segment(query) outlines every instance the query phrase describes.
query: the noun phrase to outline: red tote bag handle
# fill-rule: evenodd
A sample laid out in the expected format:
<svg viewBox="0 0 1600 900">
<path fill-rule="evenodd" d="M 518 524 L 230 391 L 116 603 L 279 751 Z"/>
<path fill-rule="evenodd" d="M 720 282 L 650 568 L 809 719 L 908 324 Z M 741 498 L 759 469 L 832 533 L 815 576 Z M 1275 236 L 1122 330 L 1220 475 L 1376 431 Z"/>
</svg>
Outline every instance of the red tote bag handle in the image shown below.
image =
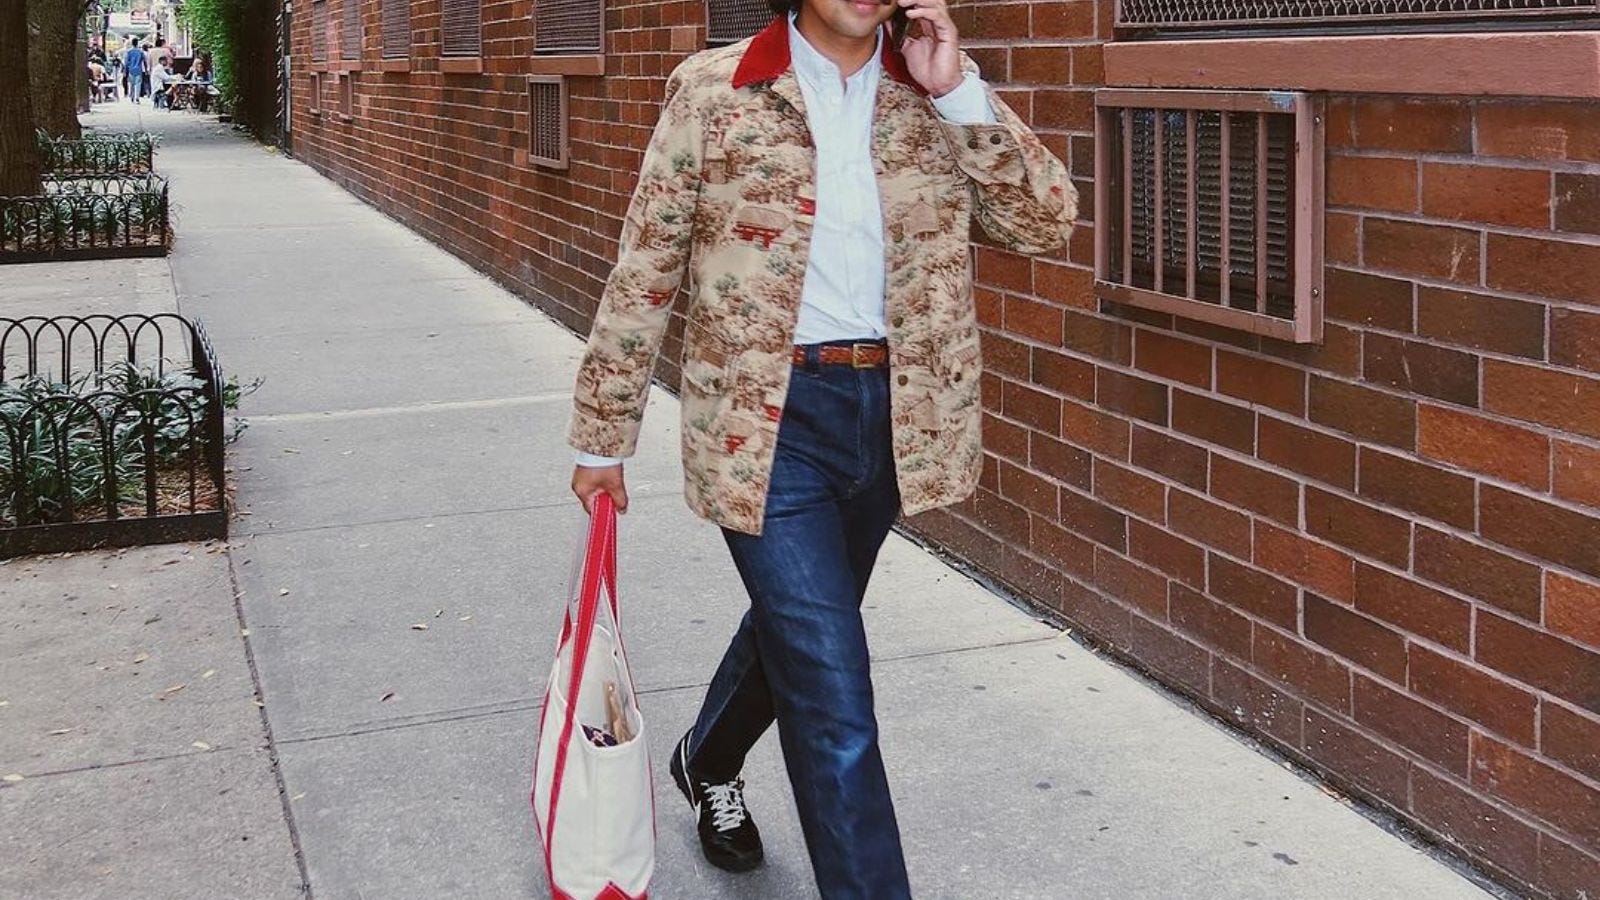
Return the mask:
<svg viewBox="0 0 1600 900">
<path fill-rule="evenodd" d="M 591 519 L 585 551 L 576 610 L 568 603 L 559 650 L 572 641 L 572 663 L 565 693 L 566 709 L 557 751 L 545 833 L 546 867 L 553 884 L 553 865 L 550 848 L 554 845 L 554 830 L 567 754 L 576 724 L 579 691 L 598 614 L 601 590 L 608 587 L 614 621 L 620 623 L 620 613 L 616 587 L 617 573 L 616 551 L 617 519 L 614 503 L 608 494 L 601 492 L 593 497 Z"/>
</svg>

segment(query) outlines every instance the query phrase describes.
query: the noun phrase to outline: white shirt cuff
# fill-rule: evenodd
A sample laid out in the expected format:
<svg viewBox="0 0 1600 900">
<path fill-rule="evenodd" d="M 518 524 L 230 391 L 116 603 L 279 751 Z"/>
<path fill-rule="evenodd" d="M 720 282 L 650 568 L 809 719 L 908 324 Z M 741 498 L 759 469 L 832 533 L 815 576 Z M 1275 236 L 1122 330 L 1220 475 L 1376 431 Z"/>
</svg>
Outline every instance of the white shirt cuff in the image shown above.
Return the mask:
<svg viewBox="0 0 1600 900">
<path fill-rule="evenodd" d="M 576 465 L 583 467 L 602 468 L 618 465 L 624 461 L 620 458 L 602 456 L 581 451 L 576 453 Z"/>
<path fill-rule="evenodd" d="M 951 123 L 965 125 L 996 124 L 997 120 L 993 109 L 988 100 L 984 82 L 979 74 L 967 71 L 960 86 L 940 97 L 930 98 L 940 116 Z"/>
</svg>

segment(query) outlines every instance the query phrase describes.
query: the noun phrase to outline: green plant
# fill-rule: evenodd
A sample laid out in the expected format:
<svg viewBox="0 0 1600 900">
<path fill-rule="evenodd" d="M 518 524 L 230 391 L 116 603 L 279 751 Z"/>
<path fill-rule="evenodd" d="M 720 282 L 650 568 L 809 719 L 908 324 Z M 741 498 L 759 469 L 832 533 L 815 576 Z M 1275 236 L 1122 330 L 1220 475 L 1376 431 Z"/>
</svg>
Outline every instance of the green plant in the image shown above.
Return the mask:
<svg viewBox="0 0 1600 900">
<path fill-rule="evenodd" d="M 208 399 L 205 382 L 191 369 L 171 368 L 163 373 L 152 366 L 118 362 L 99 372 L 76 376 L 70 383 L 56 382 L 46 375 L 29 376 L 0 384 L 0 521 L 59 522 L 88 510 L 104 512 L 108 501 L 118 504 L 145 504 L 148 482 L 168 473 L 190 474 L 200 464 Z M 260 384 L 259 380 L 245 387 L 231 380 L 223 390 L 223 406 L 230 408 Z"/>
</svg>

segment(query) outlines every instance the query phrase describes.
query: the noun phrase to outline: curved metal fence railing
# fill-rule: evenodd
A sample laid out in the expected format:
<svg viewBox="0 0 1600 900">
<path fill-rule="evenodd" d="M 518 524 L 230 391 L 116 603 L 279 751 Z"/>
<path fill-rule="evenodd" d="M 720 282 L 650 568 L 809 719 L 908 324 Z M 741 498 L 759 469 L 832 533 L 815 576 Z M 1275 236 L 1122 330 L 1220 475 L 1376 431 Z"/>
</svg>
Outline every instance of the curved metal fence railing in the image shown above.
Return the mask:
<svg viewBox="0 0 1600 900">
<path fill-rule="evenodd" d="M 203 326 L 175 314 L 0 319 L 0 557 L 92 547 L 221 537 L 226 535 L 223 379 Z"/>
<path fill-rule="evenodd" d="M 169 187 L 163 177 L 148 175 L 99 175 L 77 178 L 47 179 L 42 195 L 0 198 L 0 263 L 69 259 L 165 256 L 171 244 Z"/>
</svg>

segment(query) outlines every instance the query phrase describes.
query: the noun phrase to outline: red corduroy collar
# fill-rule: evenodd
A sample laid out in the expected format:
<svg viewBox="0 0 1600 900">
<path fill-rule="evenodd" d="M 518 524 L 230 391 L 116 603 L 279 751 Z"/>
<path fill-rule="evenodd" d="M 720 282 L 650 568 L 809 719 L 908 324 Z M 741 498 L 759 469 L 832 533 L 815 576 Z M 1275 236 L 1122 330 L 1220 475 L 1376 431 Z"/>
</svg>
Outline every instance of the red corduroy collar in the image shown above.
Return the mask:
<svg viewBox="0 0 1600 900">
<path fill-rule="evenodd" d="M 790 69 L 791 61 L 787 16 L 781 15 L 752 39 L 733 76 L 732 83 L 736 89 L 752 83 L 774 80 Z M 910 74 L 903 56 L 886 34 L 883 41 L 882 62 L 885 71 L 894 79 L 910 87 L 920 96 L 926 96 L 928 92 Z"/>
</svg>

